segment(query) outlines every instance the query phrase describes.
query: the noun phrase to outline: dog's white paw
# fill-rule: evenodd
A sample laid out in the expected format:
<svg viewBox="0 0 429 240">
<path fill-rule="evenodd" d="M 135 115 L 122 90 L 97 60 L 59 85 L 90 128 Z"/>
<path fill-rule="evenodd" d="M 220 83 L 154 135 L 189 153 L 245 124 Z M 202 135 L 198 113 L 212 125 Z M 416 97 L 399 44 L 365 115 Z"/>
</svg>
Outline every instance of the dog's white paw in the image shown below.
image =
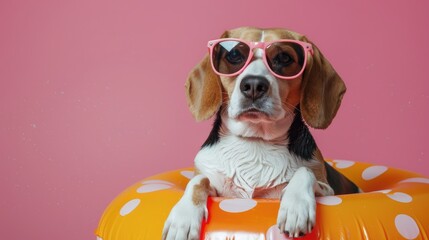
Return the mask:
<svg viewBox="0 0 429 240">
<path fill-rule="evenodd" d="M 183 199 L 177 203 L 171 211 L 165 223 L 162 236 L 162 240 L 199 240 L 200 236 L 201 226 L 203 218 L 207 220 L 208 213 L 207 209 L 205 205 L 195 205 L 191 202 L 185 200 L 187 199 Z"/>
<path fill-rule="evenodd" d="M 316 216 L 316 206 L 315 197 L 313 193 L 295 193 L 292 191 L 286 191 L 283 197 L 280 206 L 277 219 L 277 224 L 280 230 L 280 231 L 284 233 L 290 237 L 300 237 L 306 234 L 311 232 L 315 224 Z"/>
<path fill-rule="evenodd" d="M 300 237 L 312 231 L 316 218 L 316 201 L 313 186 L 315 182 L 315 178 L 311 171 L 305 168 L 300 168 L 295 173 L 292 179 L 286 187 L 282 196 L 280 207 L 277 219 L 277 224 L 281 232 L 282 232 L 291 237 Z"/>
</svg>

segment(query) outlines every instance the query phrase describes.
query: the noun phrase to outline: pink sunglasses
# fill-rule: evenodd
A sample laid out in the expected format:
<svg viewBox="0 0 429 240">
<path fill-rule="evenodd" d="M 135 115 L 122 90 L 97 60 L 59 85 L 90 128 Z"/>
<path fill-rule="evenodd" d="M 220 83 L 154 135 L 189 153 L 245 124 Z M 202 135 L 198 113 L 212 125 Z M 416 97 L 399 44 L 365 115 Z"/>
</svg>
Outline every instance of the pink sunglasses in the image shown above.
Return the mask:
<svg viewBox="0 0 429 240">
<path fill-rule="evenodd" d="M 294 40 L 279 40 L 268 42 L 250 42 L 239 39 L 229 38 L 213 40 L 208 42 L 208 46 L 211 60 L 212 67 L 216 74 L 223 76 L 234 76 L 242 73 L 247 66 L 251 61 L 254 55 L 254 49 L 258 48 L 263 50 L 263 61 L 273 75 L 282 79 L 293 79 L 301 75 L 305 68 L 307 60 L 308 53 L 313 54 L 313 49 L 310 43 Z"/>
</svg>

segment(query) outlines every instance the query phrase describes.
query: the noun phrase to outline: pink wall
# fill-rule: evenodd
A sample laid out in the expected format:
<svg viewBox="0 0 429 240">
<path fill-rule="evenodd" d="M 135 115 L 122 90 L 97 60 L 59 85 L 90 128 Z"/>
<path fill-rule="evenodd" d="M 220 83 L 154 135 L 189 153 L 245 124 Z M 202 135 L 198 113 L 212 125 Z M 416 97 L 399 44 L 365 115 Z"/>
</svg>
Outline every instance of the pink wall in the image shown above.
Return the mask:
<svg viewBox="0 0 429 240">
<path fill-rule="evenodd" d="M 326 157 L 371 162 L 405 169 L 429 175 L 427 136 L 429 132 L 429 82 L 427 77 L 429 49 L 428 14 L 429 3 L 425 1 L 343 1 L 265 1 L 262 5 L 244 1 L 143 1 L 131 0 L 114 2 L 97 0 L 61 1 L 45 0 L 39 1 L 0 1 L 0 184 L 1 188 L 0 209 L 0 238 L 12 240 L 29 239 L 94 239 L 93 231 L 103 210 L 112 199 L 127 186 L 147 176 L 172 169 L 192 165 L 193 157 L 208 133 L 211 122 L 196 124 L 187 110 L 183 87 L 187 73 L 206 52 L 206 41 L 219 36 L 226 29 L 243 25 L 286 27 L 304 33 L 318 45 L 344 79 L 349 89 L 337 118 L 327 131 L 315 131 L 315 136 Z"/>
</svg>

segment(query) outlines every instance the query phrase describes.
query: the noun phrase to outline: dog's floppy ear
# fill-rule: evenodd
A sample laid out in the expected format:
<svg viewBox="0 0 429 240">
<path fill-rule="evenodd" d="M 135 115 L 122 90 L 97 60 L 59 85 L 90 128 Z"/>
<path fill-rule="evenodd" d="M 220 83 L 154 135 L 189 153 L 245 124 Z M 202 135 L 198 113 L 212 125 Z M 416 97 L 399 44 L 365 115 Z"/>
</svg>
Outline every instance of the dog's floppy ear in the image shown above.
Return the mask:
<svg viewBox="0 0 429 240">
<path fill-rule="evenodd" d="M 196 120 L 200 121 L 208 119 L 214 115 L 218 110 L 222 103 L 222 93 L 220 79 L 218 75 L 212 70 L 210 59 L 208 53 L 203 59 L 190 73 L 187 80 L 185 85 L 188 104 L 190 110 Z"/>
<path fill-rule="evenodd" d="M 312 44 L 314 53 L 313 56 L 309 55 L 306 68 L 303 75 L 302 92 L 300 105 L 303 118 L 309 126 L 319 129 L 324 129 L 329 126 L 336 114 L 346 90 L 345 84 L 327 60 L 313 43 L 312 43 L 305 38 L 303 40 Z"/>
</svg>

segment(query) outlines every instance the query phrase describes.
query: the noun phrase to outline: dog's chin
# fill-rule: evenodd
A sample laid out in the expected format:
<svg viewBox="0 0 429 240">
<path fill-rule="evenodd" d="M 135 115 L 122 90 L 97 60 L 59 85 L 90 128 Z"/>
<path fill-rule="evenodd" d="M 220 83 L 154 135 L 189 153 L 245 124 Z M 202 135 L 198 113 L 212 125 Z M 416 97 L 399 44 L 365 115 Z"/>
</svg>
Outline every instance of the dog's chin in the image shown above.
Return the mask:
<svg viewBox="0 0 429 240">
<path fill-rule="evenodd" d="M 250 109 L 240 113 L 237 118 L 238 121 L 244 122 L 248 122 L 256 124 L 259 123 L 265 123 L 272 122 L 276 121 L 276 118 L 275 118 L 266 112 L 255 109 Z"/>
<path fill-rule="evenodd" d="M 287 115 L 283 112 L 270 113 L 259 109 L 253 108 L 249 108 L 241 111 L 236 115 L 232 117 L 230 113 L 223 115 L 223 121 L 225 125 L 225 130 L 227 129 L 229 132 L 236 136 L 247 138 L 255 138 L 262 139 L 267 141 L 271 141 L 277 139 L 283 139 L 286 134 L 293 119 L 293 115 Z"/>
</svg>

